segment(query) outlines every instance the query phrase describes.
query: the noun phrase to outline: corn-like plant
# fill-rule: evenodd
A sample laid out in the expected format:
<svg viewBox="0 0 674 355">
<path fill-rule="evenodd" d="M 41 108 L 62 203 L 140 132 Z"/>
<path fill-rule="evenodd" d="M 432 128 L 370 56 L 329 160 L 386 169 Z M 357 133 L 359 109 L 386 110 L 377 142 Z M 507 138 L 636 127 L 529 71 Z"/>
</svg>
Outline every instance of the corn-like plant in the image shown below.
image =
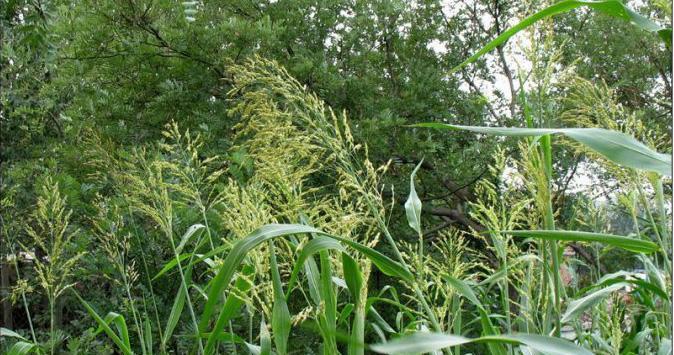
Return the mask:
<svg viewBox="0 0 674 355">
<path fill-rule="evenodd" d="M 33 224 L 26 225 L 26 232 L 31 238 L 32 246 L 22 245 L 25 251 L 31 255 L 35 263 L 38 284 L 45 294 L 48 301 L 50 321 L 50 353 L 55 354 L 57 340 L 55 324 L 55 307 L 60 296 L 74 285 L 72 277 L 77 265 L 78 260 L 83 256 L 83 252 L 76 252 L 72 250 L 73 239 L 79 231 L 71 228 L 70 223 L 71 211 L 67 209 L 65 197 L 61 195 L 58 184 L 47 178 L 41 189 L 32 218 Z M 44 258 L 37 253 L 38 248 L 44 253 Z"/>
</svg>

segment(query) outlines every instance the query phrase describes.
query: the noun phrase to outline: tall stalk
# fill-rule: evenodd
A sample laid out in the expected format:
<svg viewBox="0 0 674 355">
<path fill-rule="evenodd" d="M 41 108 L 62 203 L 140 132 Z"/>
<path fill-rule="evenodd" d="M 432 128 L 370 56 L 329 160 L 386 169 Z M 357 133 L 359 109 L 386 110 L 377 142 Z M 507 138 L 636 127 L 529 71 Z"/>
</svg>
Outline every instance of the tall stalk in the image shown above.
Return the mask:
<svg viewBox="0 0 674 355">
<path fill-rule="evenodd" d="M 554 214 L 552 206 L 552 190 L 551 186 L 552 178 L 552 147 L 550 135 L 545 135 L 541 137 L 541 146 L 543 153 L 545 174 L 547 179 L 546 190 L 547 188 L 544 225 L 547 230 L 555 230 Z M 554 295 L 555 319 L 555 330 L 554 334 L 559 337 L 561 334 L 561 293 L 562 289 L 560 277 L 559 248 L 558 241 L 549 241 L 550 251 L 552 255 L 553 267 L 552 273 L 553 277 Z"/>
<path fill-rule="evenodd" d="M 20 291 L 24 308 L 26 315 L 31 334 L 31 336 L 33 343 L 37 344 L 37 339 L 34 328 L 30 311 L 25 293 L 25 289 L 21 288 Z M 18 261 L 18 253 L 16 253 L 12 247 L 12 245 L 10 242 L 10 255 L 16 256 L 13 258 L 14 264 L 14 268 L 16 272 L 17 278 L 17 283 L 21 278 Z M 4 228 L 5 223 L 1 215 L 0 220 Z M 5 235 L 8 235 L 7 229 L 3 228 Z"/>
<path fill-rule="evenodd" d="M 662 178 L 656 174 L 649 174 L 649 179 L 650 179 L 655 191 L 656 204 L 661 231 L 661 236 L 669 236 L 670 234 L 665 208 L 665 204 Z M 665 254 L 668 256 L 671 251 L 671 246 L 666 237 L 663 241 L 664 242 L 663 246 Z"/>
<path fill-rule="evenodd" d="M 177 251 L 172 235 L 170 235 L 170 240 L 172 249 L 177 263 L 177 267 L 181 278 L 181 287 L 183 288 L 183 292 L 185 292 L 186 301 L 190 316 L 193 323 L 196 334 L 198 344 L 200 352 L 200 355 L 204 353 L 203 343 L 199 334 L 198 324 L 194 310 L 192 304 L 183 269 L 181 265 L 180 257 Z"/>
<path fill-rule="evenodd" d="M 654 233 L 656 238 L 662 254 L 666 269 L 671 271 L 672 267 L 670 258 L 667 247 L 663 238 L 660 230 L 661 226 L 657 224 L 649 206 L 648 200 L 642 186 L 638 183 L 638 179 L 636 185 L 638 190 L 641 201 L 644 207 L 645 211 Z"/>
</svg>

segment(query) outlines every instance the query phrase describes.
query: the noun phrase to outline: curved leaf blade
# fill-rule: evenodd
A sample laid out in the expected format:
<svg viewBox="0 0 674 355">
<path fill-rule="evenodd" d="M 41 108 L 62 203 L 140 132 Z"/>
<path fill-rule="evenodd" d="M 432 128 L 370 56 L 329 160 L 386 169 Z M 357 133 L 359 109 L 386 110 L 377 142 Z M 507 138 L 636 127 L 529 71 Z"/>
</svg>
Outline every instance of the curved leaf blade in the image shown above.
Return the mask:
<svg viewBox="0 0 674 355">
<path fill-rule="evenodd" d="M 291 329 L 291 322 L 290 313 L 284 295 L 280 274 L 277 263 L 274 242 L 270 240 L 270 258 L 273 286 L 273 296 L 274 302 L 272 310 L 272 329 L 274 336 L 274 341 L 278 355 L 283 355 L 287 354 L 287 350 L 288 340 Z"/>
<path fill-rule="evenodd" d="M 464 344 L 490 342 L 525 345 L 535 350 L 552 355 L 564 355 L 568 354 L 591 355 L 591 352 L 572 343 L 563 339 L 540 335 L 528 334 L 498 335 L 475 338 L 468 338 L 461 336 L 439 333 L 417 332 L 397 338 L 386 343 L 377 344 L 370 346 L 370 349 L 378 353 L 389 354 L 426 353 Z"/>
<path fill-rule="evenodd" d="M 646 31 L 656 33 L 661 40 L 670 48 L 672 43 L 672 30 L 661 26 L 626 6 L 621 1 L 615 0 L 595 1 L 589 0 L 566 0 L 554 4 L 526 18 L 514 26 L 505 31 L 496 38 L 483 47 L 477 52 L 460 64 L 452 69 L 450 73 L 456 72 L 507 41 L 511 37 L 540 20 L 573 10 L 579 7 L 585 6 L 604 14 L 627 21 L 639 28 Z"/>
<path fill-rule="evenodd" d="M 643 240 L 609 234 L 575 231 L 551 230 L 516 230 L 514 231 L 501 231 L 501 233 L 509 234 L 513 236 L 525 238 L 538 238 L 548 240 L 583 241 L 586 242 L 597 242 L 615 247 L 618 247 L 630 251 L 640 253 L 651 253 L 659 250 L 658 245 L 652 242 Z"/>
<path fill-rule="evenodd" d="M 15 332 L 7 328 L 1 327 L 0 328 L 0 337 L 10 337 L 17 338 L 23 340 L 27 340 L 26 338 Z"/>
<path fill-rule="evenodd" d="M 308 258 L 323 250 L 336 250 L 345 251 L 345 248 L 337 241 L 327 237 L 320 236 L 311 240 L 305 245 L 297 259 L 294 266 L 287 286 L 286 297 L 287 300 L 298 277 L 300 271 L 304 266 Z"/>
<path fill-rule="evenodd" d="M 72 291 L 87 311 L 94 319 L 108 336 L 116 344 L 123 354 L 128 355 L 133 354 L 129 346 L 116 334 L 110 327 L 106 321 L 102 319 L 88 303 L 76 292 L 71 288 Z"/>
<path fill-rule="evenodd" d="M 580 316 L 584 311 L 598 303 L 612 293 L 629 285 L 625 282 L 619 282 L 593 292 L 579 299 L 574 300 L 570 302 L 562 318 L 562 322 L 568 322 L 573 320 Z"/>
<path fill-rule="evenodd" d="M 8 355 L 23 355 L 28 354 L 34 351 L 38 350 L 38 348 L 36 344 L 23 341 L 18 341 L 10 348 L 7 354 Z"/>
<path fill-rule="evenodd" d="M 294 224 L 268 224 L 258 229 L 245 238 L 237 242 L 227 256 L 215 277 L 211 280 L 208 298 L 203 310 L 199 324 L 199 332 L 205 332 L 216 309 L 220 296 L 229 284 L 236 271 L 248 252 L 263 242 L 278 237 L 291 235 L 312 233 L 322 235 L 339 241 L 353 248 L 367 257 L 385 274 L 401 278 L 407 281 L 413 280 L 413 275 L 401 265 L 375 250 L 353 241 L 343 238 L 330 235 L 318 229 L 304 225 Z M 217 334 L 223 330 L 228 316 L 223 309 L 218 318 L 204 350 L 207 353 L 214 350 Z M 233 298 L 228 297 L 226 304 Z"/>
<path fill-rule="evenodd" d="M 534 128 L 466 126 L 436 123 L 421 123 L 413 126 L 440 129 L 465 130 L 483 134 L 505 136 L 523 137 L 528 136 L 540 136 L 548 134 L 563 134 L 580 143 L 611 161 L 619 165 L 637 169 L 653 171 L 665 176 L 672 176 L 672 156 L 654 151 L 631 136 L 624 133 L 600 128 Z"/>
</svg>

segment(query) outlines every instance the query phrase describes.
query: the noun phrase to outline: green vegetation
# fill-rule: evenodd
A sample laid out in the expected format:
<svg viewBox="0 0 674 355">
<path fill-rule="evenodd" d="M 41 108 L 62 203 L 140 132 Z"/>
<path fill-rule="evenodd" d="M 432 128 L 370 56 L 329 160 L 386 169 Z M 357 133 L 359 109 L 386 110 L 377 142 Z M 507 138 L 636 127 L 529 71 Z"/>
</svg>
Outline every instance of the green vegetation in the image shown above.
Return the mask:
<svg viewBox="0 0 674 355">
<path fill-rule="evenodd" d="M 411 354 L 669 354 L 672 348 L 672 106 L 671 29 L 660 25 L 672 21 L 668 2 L 471 0 L 454 3 L 439 1 L 284 1 L 176 2 L 160 0 L 97 1 L 3 0 L 1 9 L 0 116 L 2 126 L 0 230 L 0 353 L 17 354 Z"/>
</svg>

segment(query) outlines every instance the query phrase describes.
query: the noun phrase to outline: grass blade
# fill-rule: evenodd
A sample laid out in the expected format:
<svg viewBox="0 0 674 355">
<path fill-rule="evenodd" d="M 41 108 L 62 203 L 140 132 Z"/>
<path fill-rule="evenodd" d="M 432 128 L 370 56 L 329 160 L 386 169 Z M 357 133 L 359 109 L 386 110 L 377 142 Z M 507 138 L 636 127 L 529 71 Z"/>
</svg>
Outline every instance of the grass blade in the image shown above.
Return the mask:
<svg viewBox="0 0 674 355">
<path fill-rule="evenodd" d="M 2 327 L 0 327 L 0 337 L 11 337 L 23 340 L 27 340 L 26 338 L 15 332 L 9 329 Z"/>
<path fill-rule="evenodd" d="M 651 149 L 631 136 L 624 133 L 598 128 L 533 128 L 465 126 L 436 123 L 421 123 L 413 126 L 441 129 L 466 130 L 478 133 L 493 135 L 522 137 L 527 136 L 542 136 L 548 134 L 563 134 L 587 147 L 611 161 L 619 165 L 636 169 L 653 171 L 665 176 L 671 176 L 672 164 L 672 157 L 667 154 L 659 153 Z"/>
<path fill-rule="evenodd" d="M 144 322 L 144 334 L 143 334 L 145 342 L 145 346 L 147 350 L 149 355 L 153 355 L 153 344 L 152 331 L 151 324 L 148 318 Z"/>
<path fill-rule="evenodd" d="M 517 230 L 515 231 L 501 231 L 501 233 L 509 234 L 517 237 L 528 238 L 538 238 L 546 240 L 560 240 L 573 241 L 596 242 L 624 249 L 630 251 L 640 253 L 651 253 L 660 249 L 655 243 L 648 241 L 610 234 L 574 231 L 550 230 Z"/>
<path fill-rule="evenodd" d="M 7 355 L 21 355 L 28 354 L 34 351 L 35 351 L 39 350 L 36 344 L 23 341 L 19 341 L 15 343 L 14 343 L 12 347 L 8 351 Z"/>
<path fill-rule="evenodd" d="M 161 341 L 163 346 L 167 346 L 166 345 L 169 339 L 170 339 L 177 324 L 180 319 L 184 306 L 186 297 L 185 288 L 179 286 L 178 292 L 175 299 L 173 304 L 164 330 L 163 337 Z M 191 280 L 191 267 L 186 272 L 186 280 Z"/>
<path fill-rule="evenodd" d="M 204 225 L 200 224 L 195 224 L 191 226 L 190 226 L 183 236 L 182 237 L 180 242 L 176 249 L 177 253 L 180 254 L 185 245 L 189 242 L 190 238 L 199 230 L 205 227 Z"/>
<path fill-rule="evenodd" d="M 496 335 L 500 332 L 493 324 L 486 309 L 476 296 L 471 287 L 461 280 L 452 277 L 448 275 L 443 275 L 442 278 L 454 288 L 457 292 L 459 294 L 467 299 L 477 307 L 480 315 L 480 320 L 482 327 L 483 335 Z M 504 354 L 507 350 L 497 344 L 490 343 L 488 346 L 492 354 Z"/>
<path fill-rule="evenodd" d="M 272 355 L 272 349 L 271 336 L 270 334 L 263 316 L 261 321 L 260 328 L 260 355 Z"/>
<path fill-rule="evenodd" d="M 287 348 L 288 340 L 291 328 L 291 320 L 282 285 L 277 263 L 274 242 L 270 240 L 270 257 L 271 267 L 274 298 L 274 302 L 272 312 L 272 329 L 277 353 L 281 355 L 287 354 Z"/>
<path fill-rule="evenodd" d="M 115 312 L 109 312 L 104 319 L 106 324 L 114 324 L 123 343 L 129 348 L 131 348 L 130 341 L 127 324 L 123 316 Z M 98 333 L 103 330 L 99 325 L 99 329 L 95 332 Z"/>
<path fill-rule="evenodd" d="M 296 261 L 292 271 L 290 279 L 287 286 L 286 299 L 288 299 L 299 274 L 300 270 L 304 267 L 307 260 L 309 258 L 319 251 L 332 249 L 336 250 L 345 251 L 345 248 L 337 241 L 328 237 L 318 236 L 307 243 L 302 250 Z"/>
<path fill-rule="evenodd" d="M 580 316 L 584 311 L 598 303 L 612 293 L 620 289 L 627 287 L 629 284 L 625 282 L 619 282 L 593 292 L 579 299 L 570 302 L 562 318 L 562 322 L 568 322 L 573 320 Z"/>
<path fill-rule="evenodd" d="M 220 296 L 229 284 L 236 271 L 248 252 L 263 242 L 276 237 L 307 233 L 313 233 L 325 236 L 339 241 L 357 250 L 366 256 L 384 273 L 390 276 L 395 276 L 410 281 L 414 278 L 412 274 L 394 261 L 373 249 L 349 240 L 327 234 L 315 228 L 304 225 L 294 224 L 269 224 L 258 229 L 245 238 L 236 243 L 225 259 L 215 278 L 211 282 L 207 302 L 205 306 L 198 326 L 200 332 L 205 332 L 215 311 Z M 219 316 L 212 332 L 213 336 L 223 330 L 226 323 L 228 314 L 223 310 Z M 216 341 L 215 337 L 210 337 L 205 348 L 205 352 L 213 351 Z"/>
<path fill-rule="evenodd" d="M 124 343 L 120 338 L 109 326 L 107 322 L 103 320 L 87 302 L 79 296 L 80 295 L 71 288 L 72 291 L 88 312 L 94 319 L 99 325 L 102 329 L 118 347 L 123 354 L 127 355 L 131 355 L 132 353 L 130 346 Z"/>
<path fill-rule="evenodd" d="M 365 329 L 365 309 L 360 293 L 363 287 L 363 277 L 357 262 L 351 256 L 342 251 L 342 262 L 344 278 L 354 303 L 354 306 L 356 310 L 351 331 L 351 339 L 349 343 L 348 352 L 349 355 L 360 355 L 364 353 L 364 349 L 362 345 L 364 343 Z"/>
<path fill-rule="evenodd" d="M 451 73 L 455 72 L 475 61 L 483 55 L 503 44 L 511 37 L 540 20 L 576 9 L 583 6 L 588 7 L 596 11 L 631 23 L 641 29 L 650 32 L 657 33 L 659 38 L 670 48 L 672 43 L 672 30 L 669 28 L 664 28 L 626 6 L 621 1 L 615 0 L 596 1 L 588 0 L 566 0 L 554 4 L 526 18 L 513 27 L 509 28 L 470 57 L 460 64 L 452 69 Z"/>
<path fill-rule="evenodd" d="M 417 332 L 390 341 L 386 343 L 378 344 L 370 346 L 370 349 L 376 352 L 386 354 L 425 353 L 460 345 L 472 343 L 489 343 L 493 342 L 507 344 L 520 344 L 549 355 L 565 355 L 570 354 L 587 355 L 591 355 L 591 352 L 572 343 L 563 339 L 540 335 L 526 334 L 487 336 L 479 338 L 468 338 L 461 336 L 438 333 L 422 332 Z"/>
</svg>

